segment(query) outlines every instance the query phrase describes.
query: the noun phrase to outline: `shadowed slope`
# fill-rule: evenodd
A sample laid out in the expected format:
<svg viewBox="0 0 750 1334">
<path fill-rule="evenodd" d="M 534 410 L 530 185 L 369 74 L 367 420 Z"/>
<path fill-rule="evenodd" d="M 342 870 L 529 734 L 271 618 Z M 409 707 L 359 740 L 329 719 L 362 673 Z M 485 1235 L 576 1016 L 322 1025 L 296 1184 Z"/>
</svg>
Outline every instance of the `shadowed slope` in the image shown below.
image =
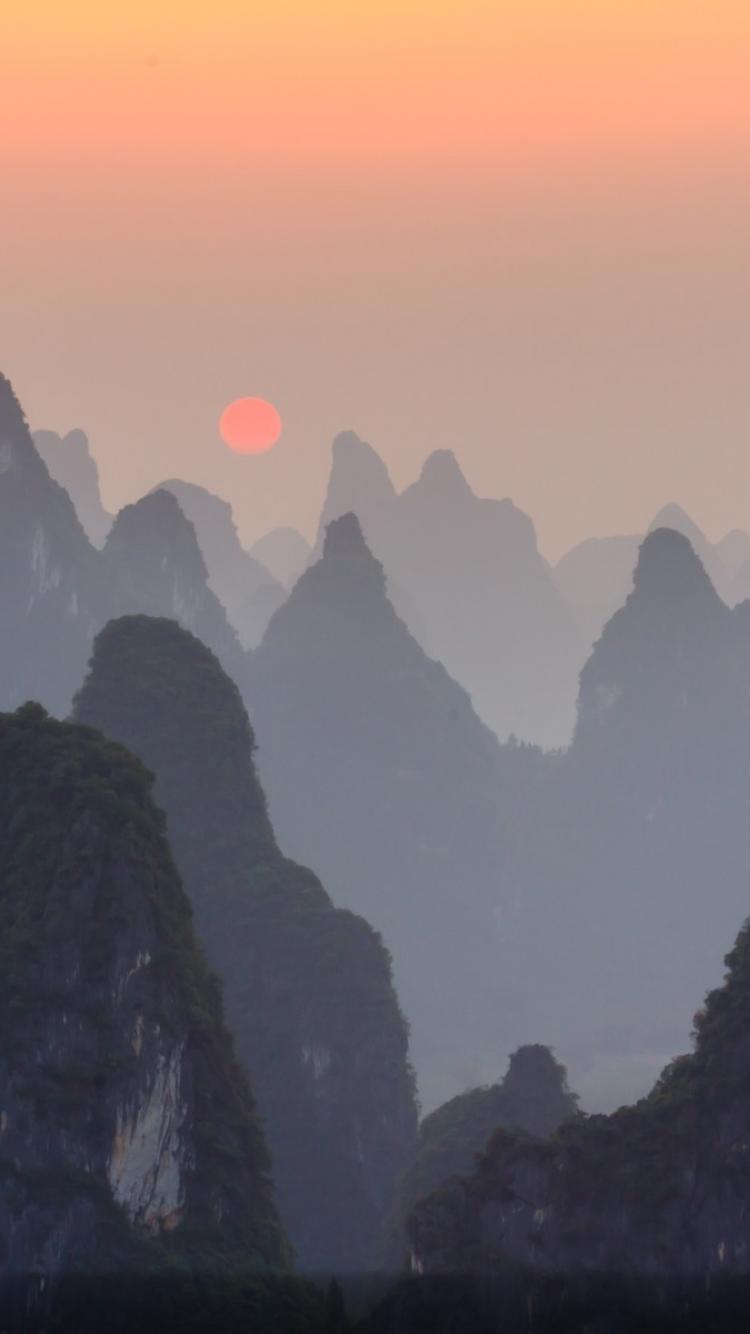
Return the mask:
<svg viewBox="0 0 750 1334">
<path fill-rule="evenodd" d="M 279 854 L 253 764 L 254 739 L 238 692 L 207 648 L 173 623 L 134 616 L 111 623 L 97 639 L 90 674 L 77 700 L 76 716 L 124 742 L 157 773 L 156 792 L 167 813 L 169 834 L 208 957 L 224 982 L 227 1010 L 241 1057 L 251 1075 L 270 1141 L 279 1207 L 301 1265 L 308 1270 L 362 1271 L 374 1265 L 394 1184 L 412 1147 L 417 1127 L 412 1081 L 407 1062 L 407 1035 L 391 982 L 388 956 L 377 936 L 362 919 L 335 909 L 314 874 Z"/>
</svg>

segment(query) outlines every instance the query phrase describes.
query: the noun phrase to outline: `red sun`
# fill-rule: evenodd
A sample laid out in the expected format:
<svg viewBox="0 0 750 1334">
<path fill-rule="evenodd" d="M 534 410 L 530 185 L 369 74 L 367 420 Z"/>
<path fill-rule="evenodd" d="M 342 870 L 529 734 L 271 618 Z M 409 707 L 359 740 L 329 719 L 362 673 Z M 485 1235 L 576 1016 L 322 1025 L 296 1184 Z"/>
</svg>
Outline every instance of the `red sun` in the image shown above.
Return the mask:
<svg viewBox="0 0 750 1334">
<path fill-rule="evenodd" d="M 282 428 L 281 416 L 272 404 L 259 397 L 244 397 L 231 402 L 222 413 L 219 423 L 219 432 L 226 445 L 235 452 L 242 454 L 258 454 L 266 452 L 274 446 L 279 438 Z"/>
</svg>

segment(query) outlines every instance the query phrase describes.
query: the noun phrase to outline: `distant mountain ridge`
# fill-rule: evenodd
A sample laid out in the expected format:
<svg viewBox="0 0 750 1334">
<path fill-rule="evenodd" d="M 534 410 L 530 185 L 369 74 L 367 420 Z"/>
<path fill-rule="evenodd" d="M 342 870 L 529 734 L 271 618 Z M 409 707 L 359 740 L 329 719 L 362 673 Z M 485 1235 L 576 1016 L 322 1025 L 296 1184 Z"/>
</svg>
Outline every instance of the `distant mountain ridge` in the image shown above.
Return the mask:
<svg viewBox="0 0 750 1334">
<path fill-rule="evenodd" d="M 390 597 L 417 639 L 470 694 L 476 711 L 502 740 L 510 734 L 551 748 L 567 744 L 573 727 L 577 673 L 582 653 L 579 633 L 538 550 L 532 522 L 508 500 L 484 500 L 473 494 L 452 451 L 438 450 L 428 457 L 417 481 L 397 495 L 383 462 L 373 449 L 349 431 L 334 440 L 332 469 L 320 524 L 321 536 L 330 521 L 346 512 L 356 512 L 368 542 L 387 572 Z"/>
<path fill-rule="evenodd" d="M 575 546 L 560 559 L 553 572 L 556 583 L 577 619 L 590 645 L 597 640 L 605 624 L 626 598 L 631 588 L 639 547 L 645 535 L 659 528 L 667 528 L 680 532 L 690 541 L 723 601 L 732 606 L 750 597 L 750 536 L 736 529 L 719 542 L 711 544 L 698 527 L 679 505 L 672 503 L 663 507 L 655 517 L 644 535 L 617 536 L 587 539 Z"/>
<path fill-rule="evenodd" d="M 32 435 L 35 446 L 49 469 L 51 476 L 67 490 L 75 506 L 79 518 L 92 543 L 99 549 L 103 544 L 114 517 L 106 511 L 101 500 L 98 469 L 95 459 L 91 453 L 87 436 L 81 429 L 75 429 L 62 436 L 51 430 L 35 430 Z"/>
<path fill-rule="evenodd" d="M 416 643 L 388 600 L 384 570 L 368 549 L 356 516 L 346 515 L 328 525 L 322 557 L 302 574 L 285 604 L 277 611 L 249 665 L 248 697 L 259 746 L 258 763 L 272 818 L 283 845 L 321 875 L 336 901 L 366 915 L 393 950 L 396 985 L 412 1029 L 412 1049 L 423 1099 L 430 1108 L 462 1086 L 491 1078 L 503 1040 L 514 1046 L 504 1010 L 504 980 L 498 964 L 499 921 L 508 905 L 505 880 L 517 775 L 535 758 L 515 747 L 510 758 L 473 710 L 468 695 Z"/>
<path fill-rule="evenodd" d="M 113 523 L 102 552 L 89 541 L 66 489 L 53 480 L 36 447 L 9 382 L 0 376 L 0 621 L 4 629 L 0 658 L 0 706 L 9 710 L 32 697 L 56 715 L 65 716 L 83 674 L 94 635 L 110 618 L 133 610 L 174 617 L 205 639 L 235 677 L 242 682 L 246 656 L 220 602 L 208 584 L 208 575 L 194 529 L 171 494 L 150 495 L 121 511 Z"/>
<path fill-rule="evenodd" d="M 642 542 L 631 594 L 605 627 L 581 675 L 577 725 L 571 749 L 538 771 L 538 785 L 518 814 L 515 872 L 520 907 L 509 937 L 511 975 L 534 975 L 535 985 L 526 996 L 519 1041 L 543 1032 L 557 1048 L 586 1104 L 604 1110 L 646 1090 L 661 1067 L 688 1042 L 691 997 L 714 986 L 720 977 L 724 942 L 748 911 L 750 700 L 750 624 L 743 605 L 731 610 L 722 602 L 687 538 L 672 530 L 658 528 Z"/>
</svg>

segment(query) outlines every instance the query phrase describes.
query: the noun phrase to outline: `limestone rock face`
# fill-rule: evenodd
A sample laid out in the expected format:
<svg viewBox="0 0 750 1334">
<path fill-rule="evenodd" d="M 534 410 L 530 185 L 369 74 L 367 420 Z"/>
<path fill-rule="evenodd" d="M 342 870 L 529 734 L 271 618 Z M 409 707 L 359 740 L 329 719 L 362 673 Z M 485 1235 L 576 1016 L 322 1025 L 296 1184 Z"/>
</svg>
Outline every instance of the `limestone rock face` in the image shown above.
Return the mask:
<svg viewBox="0 0 750 1334">
<path fill-rule="evenodd" d="M 0 718 L 0 1007 L 5 1018 L 0 1037 L 0 1307 L 11 1285 L 26 1285 L 30 1301 L 73 1273 L 139 1273 L 169 1259 L 190 1265 L 200 1253 L 214 1256 L 209 1264 L 254 1263 L 266 1268 L 284 1264 L 285 1246 L 270 1198 L 266 1151 L 249 1090 L 234 1057 L 217 990 L 192 933 L 189 911 L 149 789 L 149 776 L 129 754 L 88 729 L 52 722 L 36 704 Z"/>
<path fill-rule="evenodd" d="M 172 622 L 128 616 L 107 626 L 97 639 L 90 673 L 76 703 L 76 717 L 125 743 L 156 773 L 156 795 L 167 814 L 169 835 L 209 960 L 222 979 L 229 1021 L 258 1100 L 270 1142 L 277 1202 L 299 1266 L 310 1272 L 362 1272 L 378 1264 L 383 1223 L 391 1208 L 394 1185 L 412 1150 L 416 1134 L 415 1090 L 407 1058 L 407 1031 L 392 984 L 389 957 L 379 937 L 361 917 L 335 908 L 314 873 L 286 859 L 278 849 L 253 761 L 254 738 L 239 692 L 206 647 Z"/>
</svg>

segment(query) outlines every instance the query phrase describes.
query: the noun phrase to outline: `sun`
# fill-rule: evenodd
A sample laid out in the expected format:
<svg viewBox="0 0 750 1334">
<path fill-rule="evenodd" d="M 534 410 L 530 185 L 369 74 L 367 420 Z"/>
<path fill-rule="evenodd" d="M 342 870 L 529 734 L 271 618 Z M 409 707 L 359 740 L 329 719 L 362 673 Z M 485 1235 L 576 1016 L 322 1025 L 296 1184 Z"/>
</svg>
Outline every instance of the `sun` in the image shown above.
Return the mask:
<svg viewBox="0 0 750 1334">
<path fill-rule="evenodd" d="M 219 422 L 219 432 L 225 444 L 233 451 L 240 454 L 260 454 L 269 451 L 277 442 L 281 434 L 282 424 L 279 413 L 271 403 L 259 397 L 244 397 L 235 400 L 224 409 Z"/>
</svg>

